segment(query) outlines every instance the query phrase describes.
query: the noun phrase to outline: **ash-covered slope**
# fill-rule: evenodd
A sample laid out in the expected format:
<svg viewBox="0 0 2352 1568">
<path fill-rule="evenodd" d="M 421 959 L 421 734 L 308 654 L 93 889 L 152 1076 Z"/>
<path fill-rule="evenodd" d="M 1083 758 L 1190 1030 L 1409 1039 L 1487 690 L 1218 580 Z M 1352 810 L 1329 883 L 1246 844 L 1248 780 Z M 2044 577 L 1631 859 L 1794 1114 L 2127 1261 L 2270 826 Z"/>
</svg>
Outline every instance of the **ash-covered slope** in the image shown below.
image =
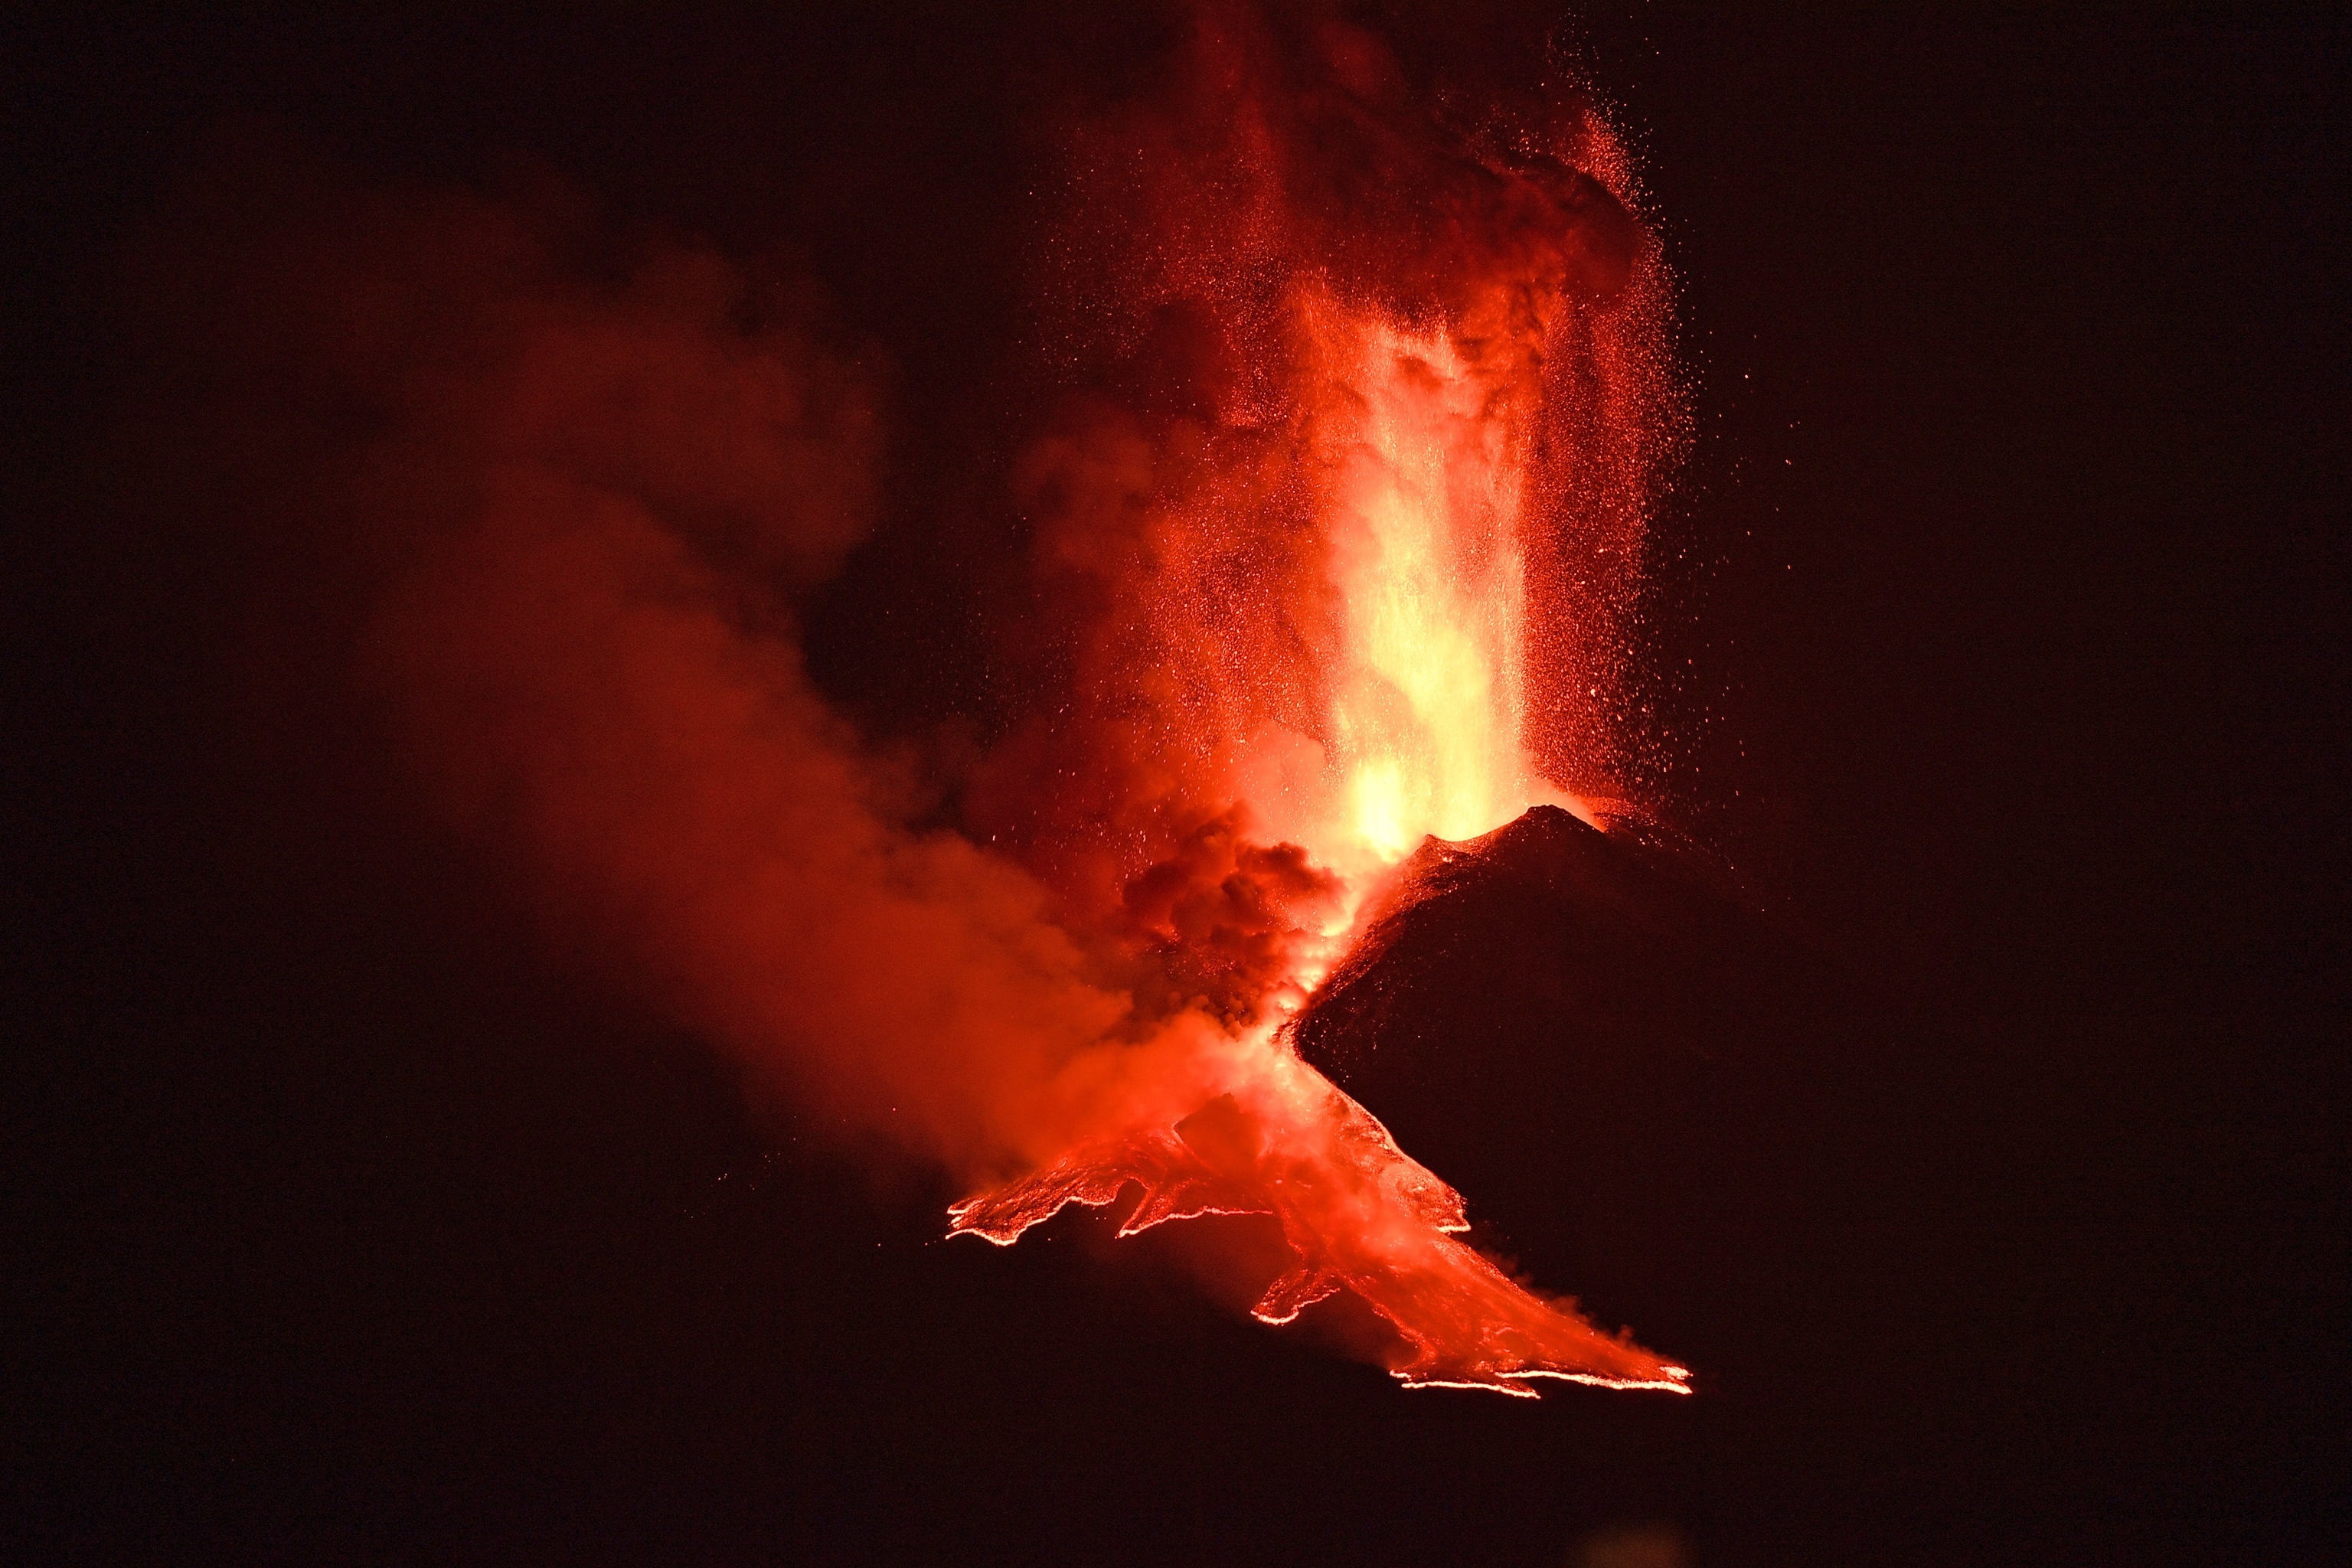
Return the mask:
<svg viewBox="0 0 2352 1568">
<path fill-rule="evenodd" d="M 1476 841 L 1424 841 L 1372 911 L 1365 936 L 1294 1026 L 1299 1052 L 1385 1122 L 1401 1145 L 1465 1194 L 1480 1245 L 1520 1262 L 1536 1279 L 1571 1284 L 1602 1323 L 1629 1322 L 1677 1349 L 1711 1337 L 1691 1316 L 1695 1302 L 1716 1298 L 1771 1224 L 1757 1195 L 1786 1185 L 1789 1138 L 1804 1139 L 1788 1103 L 1805 1103 L 1815 1031 L 1804 1020 L 1827 1005 L 1820 969 L 1685 864 L 1623 834 L 1598 832 L 1558 807 L 1540 806 Z"/>
</svg>

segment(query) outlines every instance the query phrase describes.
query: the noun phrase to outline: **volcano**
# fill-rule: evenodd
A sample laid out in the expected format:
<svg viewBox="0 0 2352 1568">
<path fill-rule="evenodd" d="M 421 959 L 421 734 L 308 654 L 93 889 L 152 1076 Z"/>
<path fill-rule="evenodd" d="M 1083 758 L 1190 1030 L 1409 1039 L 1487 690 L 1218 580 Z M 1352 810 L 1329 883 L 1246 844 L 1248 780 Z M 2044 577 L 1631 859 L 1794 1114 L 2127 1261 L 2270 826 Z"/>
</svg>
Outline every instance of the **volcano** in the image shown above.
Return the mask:
<svg viewBox="0 0 2352 1568">
<path fill-rule="evenodd" d="M 1402 1149 L 1389 1117 L 1439 1135 L 1454 1153 L 1486 1152 L 1501 1184 L 1531 1163 L 1549 1173 L 1510 1207 L 1513 1226 L 1557 1236 L 1557 1215 L 1589 1205 L 1651 1227 L 1633 1194 L 1671 1191 L 1697 1145 L 1679 1127 L 1706 1038 L 1763 977 L 1783 973 L 1750 917 L 1654 845 L 1598 830 L 1561 808 L 1538 805 L 1499 830 L 1460 843 L 1430 837 L 1391 874 L 1360 917 L 1360 938 L 1308 1004 L 1255 1052 L 1237 1052 L 1224 1070 L 1233 1088 L 1188 1114 L 1087 1143 L 1030 1176 L 955 1205 L 953 1229 L 1007 1245 L 1066 1205 L 1112 1206 L 1140 1187 L 1118 1230 L 1122 1237 L 1201 1215 L 1272 1215 L 1295 1261 L 1266 1284 L 1253 1315 L 1278 1325 L 1341 1291 L 1356 1295 L 1403 1343 L 1376 1356 L 1410 1386 L 1474 1386 L 1528 1396 L 1532 1377 L 1686 1392 L 1687 1372 L 1589 1323 L 1573 1302 L 1548 1299 L 1494 1261 L 1491 1237 L 1469 1246 L 1453 1237 L 1473 1228 L 1462 1195 Z M 1547 1158 L 1562 1131 L 1594 1152 L 1572 1164 Z M 1527 1084 L 1565 1091 L 1527 1096 Z"/>
<path fill-rule="evenodd" d="M 1754 1109 L 1786 1098 L 1759 1092 L 1764 1082 L 1801 1083 L 1845 990 L 1827 964 L 1784 938 L 1732 893 L 1720 868 L 1636 826 L 1601 831 L 1558 806 L 1538 805 L 1496 831 L 1460 843 L 1426 838 L 1365 911 L 1360 939 L 1290 1027 L 1297 1052 L 1381 1121 L 1401 1144 L 1474 1195 L 1472 1239 L 1541 1278 L 1577 1280 L 1598 1320 L 1680 1324 L 1677 1308 L 1755 1230 L 1754 1187 L 1780 1181 L 1788 1131 Z"/>
</svg>

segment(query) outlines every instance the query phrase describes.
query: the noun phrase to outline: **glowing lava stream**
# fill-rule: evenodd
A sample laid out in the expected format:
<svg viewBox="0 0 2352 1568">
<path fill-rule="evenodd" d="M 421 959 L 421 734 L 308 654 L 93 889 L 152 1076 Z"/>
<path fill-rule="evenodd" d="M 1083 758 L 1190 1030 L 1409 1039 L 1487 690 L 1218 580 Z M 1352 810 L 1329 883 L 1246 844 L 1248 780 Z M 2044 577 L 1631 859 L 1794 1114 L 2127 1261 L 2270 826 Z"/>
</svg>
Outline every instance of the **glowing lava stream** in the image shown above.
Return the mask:
<svg viewBox="0 0 2352 1568">
<path fill-rule="evenodd" d="M 1399 1149 L 1384 1127 L 1265 1028 L 1232 1042 L 1223 1093 L 1181 1121 L 1076 1149 L 1047 1170 L 953 1207 L 951 1234 L 968 1232 L 1005 1246 L 1067 1205 L 1109 1205 L 1129 1182 L 1141 1184 L 1144 1197 L 1118 1232 L 1124 1237 L 1167 1221 L 1212 1215 L 1272 1214 L 1297 1260 L 1262 1294 L 1252 1314 L 1267 1324 L 1287 1323 L 1306 1307 L 1343 1289 L 1353 1292 L 1393 1327 L 1408 1353 L 1389 1370 L 1408 1387 L 1464 1386 L 1532 1397 L 1528 1378 L 1549 1377 L 1613 1388 L 1688 1392 L 1686 1370 L 1595 1328 L 1568 1306 L 1544 1300 L 1454 1236 L 1468 1227 L 1461 1195 Z"/>
<path fill-rule="evenodd" d="M 1297 994 L 1321 982 L 1370 889 L 1429 836 L 1458 840 L 1487 833 L 1543 801 L 1590 813 L 1537 773 L 1521 742 L 1525 592 L 1518 526 L 1528 418 L 1496 417 L 1499 392 L 1441 332 L 1413 334 L 1316 300 L 1304 309 L 1331 395 L 1319 399 L 1306 440 L 1332 485 L 1323 505 L 1330 581 L 1341 605 L 1342 647 L 1326 652 L 1328 745 L 1318 787 L 1295 788 L 1260 817 L 1346 879 L 1347 891 L 1322 952 L 1302 955 L 1294 976 Z M 1456 1237 L 1468 1227 L 1461 1195 L 1402 1152 L 1381 1123 L 1295 1054 L 1281 1016 L 1191 1047 L 1141 1099 L 1150 1104 L 1119 1136 L 1091 1139 L 1031 1175 L 954 1206 L 951 1229 L 1007 1245 L 1067 1205 L 1110 1205 L 1130 1182 L 1144 1193 L 1119 1234 L 1208 1214 L 1275 1215 L 1297 1261 L 1265 1290 L 1253 1315 L 1277 1325 L 1339 1289 L 1352 1291 L 1391 1325 L 1404 1346 L 1390 1371 L 1408 1386 L 1469 1386 L 1530 1397 L 1532 1377 L 1687 1393 L 1687 1372 L 1524 1287 Z"/>
</svg>

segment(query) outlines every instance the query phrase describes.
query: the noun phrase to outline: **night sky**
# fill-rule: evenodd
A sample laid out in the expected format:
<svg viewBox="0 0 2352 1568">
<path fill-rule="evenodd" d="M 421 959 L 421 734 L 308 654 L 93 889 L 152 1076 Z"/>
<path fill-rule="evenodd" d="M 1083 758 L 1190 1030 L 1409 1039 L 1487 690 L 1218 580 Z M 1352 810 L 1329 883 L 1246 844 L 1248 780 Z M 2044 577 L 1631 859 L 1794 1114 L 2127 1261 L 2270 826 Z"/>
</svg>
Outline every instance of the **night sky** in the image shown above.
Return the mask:
<svg viewBox="0 0 2352 1568">
<path fill-rule="evenodd" d="M 18 16 L 5 30 L 10 1122 L 8 1444 L 0 1534 L 24 1560 L 1604 1563 L 1607 1531 L 1647 1528 L 1697 1563 L 2334 1563 L 2348 1552 L 2347 1382 L 2344 364 L 2345 21 L 2321 8 L 2045 7 L 1362 6 L 1422 87 L 1523 86 L 1547 45 L 1582 68 L 1633 143 L 1675 275 L 1694 439 L 1658 519 L 1637 654 L 1659 732 L 1651 791 L 1737 875 L 1740 964 L 1656 953 L 1657 1049 L 1705 1047 L 1683 1115 L 1638 1061 L 1527 1095 L 1628 1142 L 1617 1210 L 1544 1223 L 1557 1128 L 1424 1107 L 1425 1144 L 1469 1149 L 1515 1255 L 1697 1370 L 1691 1400 L 1558 1387 L 1539 1403 L 1422 1391 L 1249 1321 L 1188 1282 L 1181 1227 L 1114 1246 L 1099 1218 L 1068 1214 L 1010 1251 L 941 1238 L 946 1184 L 759 1089 L 526 910 L 496 865 L 419 804 L 349 674 L 363 572 L 330 547 L 257 522 L 238 462 L 185 439 L 206 372 L 142 290 L 164 209 L 235 146 L 315 163 L 353 187 L 562 188 L 613 231 L 651 226 L 788 265 L 886 376 L 890 453 L 877 531 L 803 607 L 814 679 L 874 737 L 989 730 L 1016 696 L 988 635 L 1019 526 L 1008 470 L 1045 409 L 1026 336 L 1036 191 L 1058 114 L 1143 79 L 1169 29 L 1140 11 L 913 5 L 487 16 L 458 7 L 296 6 Z"/>
</svg>

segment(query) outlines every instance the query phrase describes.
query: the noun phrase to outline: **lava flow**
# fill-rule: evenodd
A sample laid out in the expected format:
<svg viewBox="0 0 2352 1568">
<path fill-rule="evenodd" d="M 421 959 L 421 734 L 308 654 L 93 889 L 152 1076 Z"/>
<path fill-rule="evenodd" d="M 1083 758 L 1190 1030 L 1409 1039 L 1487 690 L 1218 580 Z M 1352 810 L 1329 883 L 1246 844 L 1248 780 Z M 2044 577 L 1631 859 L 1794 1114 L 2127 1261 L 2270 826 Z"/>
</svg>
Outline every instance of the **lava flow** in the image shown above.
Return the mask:
<svg viewBox="0 0 2352 1568">
<path fill-rule="evenodd" d="M 238 386 L 291 390 L 189 410 L 191 442 L 252 470 L 250 509 L 280 508 L 299 541 L 357 541 L 350 576 L 373 586 L 363 667 L 428 797 L 509 866 L 563 945 L 868 1147 L 887 1142 L 963 1184 L 952 1227 L 1003 1244 L 1069 1203 L 1105 1205 L 1140 1187 L 1126 1232 L 1205 1213 L 1273 1215 L 1294 1258 L 1255 1304 L 1270 1323 L 1349 1291 L 1394 1331 L 1371 1354 L 1406 1382 L 1529 1393 L 1532 1377 L 1681 1390 L 1685 1372 L 1519 1283 L 1463 1241 L 1464 1201 L 1293 1049 L 1290 1027 L 1397 867 L 1420 846 L 1612 793 L 1624 629 L 1650 481 L 1673 435 L 1661 269 L 1615 141 L 1581 100 L 1436 113 L 1379 41 L 1336 22 L 1201 6 L 1148 95 L 1072 115 L 1038 231 L 1034 372 L 1051 408 L 1011 457 L 1026 581 L 995 621 L 1013 700 L 982 744 L 871 746 L 817 689 L 797 642 L 801 595 L 842 572 L 882 509 L 887 400 L 808 289 L 657 236 L 583 243 L 580 203 L 347 189 L 315 171 L 230 166 L 193 188 L 152 257 L 159 321 Z"/>
</svg>

